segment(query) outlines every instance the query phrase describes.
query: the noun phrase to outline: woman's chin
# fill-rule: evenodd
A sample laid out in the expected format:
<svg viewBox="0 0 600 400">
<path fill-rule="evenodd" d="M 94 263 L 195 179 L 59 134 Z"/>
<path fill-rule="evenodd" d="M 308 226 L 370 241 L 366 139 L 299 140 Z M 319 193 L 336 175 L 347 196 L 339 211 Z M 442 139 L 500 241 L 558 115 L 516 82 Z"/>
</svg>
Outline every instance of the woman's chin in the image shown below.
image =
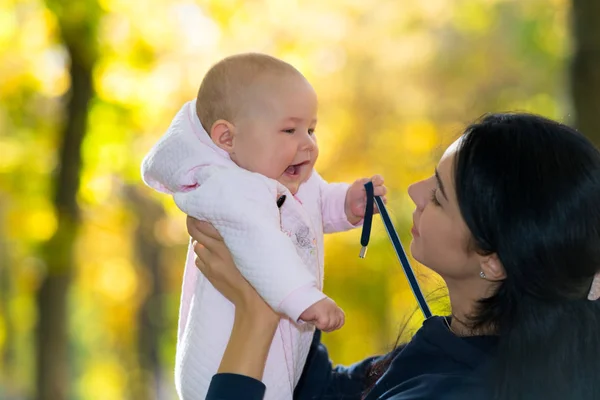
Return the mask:
<svg viewBox="0 0 600 400">
<path fill-rule="evenodd" d="M 410 254 L 414 260 L 420 263 L 422 263 L 421 259 L 420 258 L 420 254 L 418 246 L 418 242 L 417 244 L 415 238 L 413 238 L 410 243 L 410 244 L 409 248 Z"/>
<path fill-rule="evenodd" d="M 425 263 L 424 261 L 425 261 L 423 257 L 423 252 L 422 252 L 418 242 L 418 238 L 413 238 L 410 244 L 409 251 L 410 249 L 410 254 L 415 261 L 424 266 L 430 269 Z"/>
</svg>

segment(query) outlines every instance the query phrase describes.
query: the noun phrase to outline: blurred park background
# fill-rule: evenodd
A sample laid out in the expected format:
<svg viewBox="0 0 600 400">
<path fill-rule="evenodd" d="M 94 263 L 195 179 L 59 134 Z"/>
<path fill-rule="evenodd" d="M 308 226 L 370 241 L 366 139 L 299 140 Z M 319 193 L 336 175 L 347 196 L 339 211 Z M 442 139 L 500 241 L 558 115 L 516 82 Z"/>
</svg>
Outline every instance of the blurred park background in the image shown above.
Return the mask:
<svg viewBox="0 0 600 400">
<path fill-rule="evenodd" d="M 329 181 L 351 181 L 359 177 L 383 173 L 389 188 L 390 210 L 407 247 L 413 207 L 405 192 L 409 183 L 429 175 L 445 145 L 457 137 L 466 123 L 486 112 L 514 110 L 535 112 L 573 124 L 600 144 L 600 2 L 594 0 L 57 0 L 0 0 L 0 399 L 175 400 L 172 381 L 179 296 L 187 239 L 184 216 L 167 196 L 158 195 L 140 183 L 140 159 L 165 130 L 182 103 L 194 97 L 205 70 L 222 57 L 238 52 L 257 51 L 273 54 L 295 65 L 313 83 L 320 97 L 320 120 L 317 130 L 321 151 L 318 169 Z M 335 362 L 348 363 L 391 348 L 401 325 L 417 308 L 381 223 L 378 219 L 367 259 L 358 260 L 360 231 L 333 235 L 326 240 L 326 290 L 347 312 L 346 327 L 325 337 Z M 434 298 L 443 293 L 443 283 L 415 264 L 424 289 Z M 412 329 L 420 324 L 418 312 L 410 322 Z M 443 313 L 444 298 L 435 305 Z"/>
</svg>

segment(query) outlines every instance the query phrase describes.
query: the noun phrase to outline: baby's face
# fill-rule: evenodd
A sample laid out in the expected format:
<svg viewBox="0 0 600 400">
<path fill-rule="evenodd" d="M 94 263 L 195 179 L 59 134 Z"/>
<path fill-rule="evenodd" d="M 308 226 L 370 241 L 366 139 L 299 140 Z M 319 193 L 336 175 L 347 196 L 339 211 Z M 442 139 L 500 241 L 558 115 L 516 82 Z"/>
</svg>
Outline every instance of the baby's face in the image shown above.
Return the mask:
<svg viewBox="0 0 600 400">
<path fill-rule="evenodd" d="M 262 174 L 283 184 L 294 194 L 298 191 L 299 185 L 309 179 L 318 156 L 318 148 L 314 132 L 317 121 L 317 98 L 314 90 L 306 80 L 300 77 L 291 77 L 271 80 L 269 86 L 257 93 L 256 100 L 248 116 L 237 123 L 232 158 L 238 165 L 248 170 Z"/>
</svg>

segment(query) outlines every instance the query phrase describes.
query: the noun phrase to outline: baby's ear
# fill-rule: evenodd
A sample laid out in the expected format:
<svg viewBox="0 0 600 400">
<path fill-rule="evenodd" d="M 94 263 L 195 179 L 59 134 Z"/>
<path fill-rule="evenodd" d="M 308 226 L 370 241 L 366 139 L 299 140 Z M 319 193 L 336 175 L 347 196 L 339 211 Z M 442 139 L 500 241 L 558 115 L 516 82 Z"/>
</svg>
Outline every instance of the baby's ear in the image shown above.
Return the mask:
<svg viewBox="0 0 600 400">
<path fill-rule="evenodd" d="M 235 126 L 229 122 L 221 119 L 214 122 L 211 128 L 210 136 L 213 141 L 218 147 L 231 154 L 233 151 L 233 143 L 235 131 Z"/>
</svg>

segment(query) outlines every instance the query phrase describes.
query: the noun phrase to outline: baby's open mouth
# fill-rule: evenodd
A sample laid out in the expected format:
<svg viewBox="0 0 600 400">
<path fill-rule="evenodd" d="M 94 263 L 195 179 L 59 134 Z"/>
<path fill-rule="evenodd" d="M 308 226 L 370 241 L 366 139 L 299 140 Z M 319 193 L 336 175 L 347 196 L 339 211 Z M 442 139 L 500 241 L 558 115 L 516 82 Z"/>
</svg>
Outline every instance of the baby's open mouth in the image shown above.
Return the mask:
<svg viewBox="0 0 600 400">
<path fill-rule="evenodd" d="M 285 174 L 293 176 L 296 176 L 300 174 L 302 167 L 309 164 L 309 161 L 307 161 L 300 163 L 292 165 L 291 165 L 285 170 Z"/>
</svg>

